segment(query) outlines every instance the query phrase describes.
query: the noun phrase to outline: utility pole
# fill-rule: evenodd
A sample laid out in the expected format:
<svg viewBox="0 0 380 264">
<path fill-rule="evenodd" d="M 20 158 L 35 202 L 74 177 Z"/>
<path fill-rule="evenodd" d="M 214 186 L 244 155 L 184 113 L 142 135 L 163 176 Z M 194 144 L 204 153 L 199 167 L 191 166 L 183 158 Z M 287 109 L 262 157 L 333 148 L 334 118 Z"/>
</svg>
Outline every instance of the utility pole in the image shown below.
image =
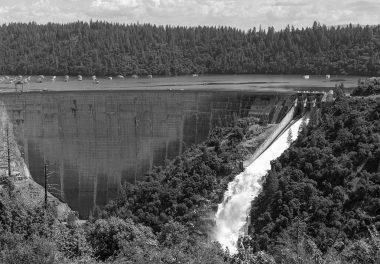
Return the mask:
<svg viewBox="0 0 380 264">
<path fill-rule="evenodd" d="M 44 167 L 44 183 L 45 191 L 44 195 L 45 207 L 45 211 L 47 208 L 47 187 L 48 189 L 47 182 L 47 165 L 45 162 Z"/>
<path fill-rule="evenodd" d="M 7 126 L 6 130 L 6 134 L 7 150 L 7 158 L 8 172 L 9 180 L 11 177 L 11 162 L 10 151 L 9 134 L 9 126 Z"/>
</svg>

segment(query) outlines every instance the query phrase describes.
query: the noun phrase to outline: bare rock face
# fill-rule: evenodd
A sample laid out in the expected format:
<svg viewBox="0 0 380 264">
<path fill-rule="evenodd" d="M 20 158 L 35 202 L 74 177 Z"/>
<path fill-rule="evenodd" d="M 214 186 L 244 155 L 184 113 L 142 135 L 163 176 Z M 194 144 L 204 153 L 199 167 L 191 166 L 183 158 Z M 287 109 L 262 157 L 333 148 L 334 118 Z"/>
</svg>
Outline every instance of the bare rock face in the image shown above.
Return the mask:
<svg viewBox="0 0 380 264">
<path fill-rule="evenodd" d="M 21 181 L 14 181 L 14 191 L 16 199 L 20 202 L 27 208 L 32 209 L 38 207 L 44 206 L 44 188 L 38 184 L 31 178 L 27 178 Z M 62 202 L 51 194 L 48 192 L 48 206 L 53 208 L 56 214 L 56 216 L 59 220 L 66 221 L 69 214 L 73 212 L 67 204 Z"/>
</svg>

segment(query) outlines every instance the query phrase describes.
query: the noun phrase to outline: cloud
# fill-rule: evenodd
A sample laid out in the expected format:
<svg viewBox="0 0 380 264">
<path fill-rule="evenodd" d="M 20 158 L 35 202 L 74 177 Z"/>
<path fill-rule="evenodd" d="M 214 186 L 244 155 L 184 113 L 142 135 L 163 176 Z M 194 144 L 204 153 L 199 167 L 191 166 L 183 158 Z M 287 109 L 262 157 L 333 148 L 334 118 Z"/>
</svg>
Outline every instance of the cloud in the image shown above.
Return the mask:
<svg viewBox="0 0 380 264">
<path fill-rule="evenodd" d="M 115 1 L 109 0 L 95 0 L 91 3 L 91 7 L 96 8 L 112 10 L 118 10 L 122 8 L 134 8 L 138 6 L 140 4 L 136 1 L 138 0 L 113 0 Z"/>
<path fill-rule="evenodd" d="M 9 11 L 9 7 L 5 7 L 7 6 L 3 7 L 0 7 L 0 14 L 7 14 Z"/>
<path fill-rule="evenodd" d="M 279 1 L 274 4 L 274 6 L 304 6 L 309 4 L 309 1 Z"/>
<path fill-rule="evenodd" d="M 261 25 L 265 27 L 273 25 L 277 28 L 282 28 L 289 24 L 297 26 L 310 26 L 315 20 L 328 25 L 353 23 L 370 24 L 377 24 L 380 20 L 380 0 L 317 0 L 191 0 L 64 0 L 39 0 L 32 2 L 28 0 L 0 0 L 0 23 L 18 21 L 24 22 L 35 21 L 39 23 L 54 22 L 67 22 L 81 20 L 104 20 L 125 23 L 146 22 L 158 24 L 187 25 L 191 26 L 200 25 L 224 25 L 237 27 L 245 29 Z"/>
</svg>

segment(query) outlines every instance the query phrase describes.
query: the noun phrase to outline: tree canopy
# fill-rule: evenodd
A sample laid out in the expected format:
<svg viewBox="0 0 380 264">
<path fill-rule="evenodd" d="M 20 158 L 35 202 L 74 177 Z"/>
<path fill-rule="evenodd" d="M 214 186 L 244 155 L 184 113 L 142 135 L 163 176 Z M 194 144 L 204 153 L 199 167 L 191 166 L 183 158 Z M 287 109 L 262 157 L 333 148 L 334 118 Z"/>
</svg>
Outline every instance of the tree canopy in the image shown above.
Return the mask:
<svg viewBox="0 0 380 264">
<path fill-rule="evenodd" d="M 0 25 L 0 74 L 29 75 L 35 74 L 58 75 L 116 75 L 120 74 L 127 75 L 137 74 L 142 75 L 177 75 L 193 73 L 228 74 L 236 73 L 307 74 L 340 74 L 363 75 L 380 75 L 380 26 L 363 26 L 355 25 L 329 27 L 315 23 L 310 27 L 299 29 L 290 26 L 276 32 L 272 26 L 265 30 L 254 28 L 247 31 L 229 27 L 186 27 L 158 26 L 147 24 L 136 24 L 126 25 L 93 21 L 62 24 L 49 23 L 42 25 L 34 23 L 13 23 Z"/>
<path fill-rule="evenodd" d="M 330 248 L 347 245 L 351 241 L 369 236 L 368 227 L 380 228 L 380 169 L 379 165 L 380 157 L 380 105 L 371 99 L 348 98 L 341 94 L 331 107 L 324 108 L 319 116 L 315 115 L 311 117 L 320 119 L 319 123 L 314 121 L 301 134 L 298 140 L 274 162 L 263 186 L 263 191 L 254 202 L 250 215 L 251 220 L 248 243 L 254 250 L 267 250 L 279 243 L 279 239 L 292 228 L 303 222 L 306 226 L 305 234 L 314 239 L 317 246 L 325 252 Z"/>
<path fill-rule="evenodd" d="M 380 78 L 372 77 L 364 80 L 362 79 L 358 81 L 358 86 L 353 90 L 352 95 L 355 96 L 367 96 L 380 94 Z"/>
</svg>

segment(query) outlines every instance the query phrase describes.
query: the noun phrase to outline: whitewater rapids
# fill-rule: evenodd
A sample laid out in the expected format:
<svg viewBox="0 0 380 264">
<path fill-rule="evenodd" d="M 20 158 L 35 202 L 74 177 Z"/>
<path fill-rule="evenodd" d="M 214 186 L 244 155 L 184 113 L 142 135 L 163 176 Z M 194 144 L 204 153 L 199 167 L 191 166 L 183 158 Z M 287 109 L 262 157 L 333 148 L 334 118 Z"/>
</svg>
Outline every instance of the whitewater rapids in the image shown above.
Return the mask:
<svg viewBox="0 0 380 264">
<path fill-rule="evenodd" d="M 214 232 L 216 242 L 217 241 L 221 244 L 224 249 L 228 249 L 231 255 L 237 253 L 237 243 L 238 239 L 242 234 L 244 225 L 246 224 L 247 219 L 250 209 L 252 200 L 257 197 L 261 189 L 261 180 L 271 168 L 270 162 L 280 156 L 289 146 L 289 130 L 291 130 L 292 141 L 296 140 L 298 136 L 300 126 L 302 122 L 302 118 L 295 122 L 287 129 L 255 160 L 240 174 L 236 176 L 234 180 L 228 184 L 228 190 L 225 192 L 223 202 L 218 205 L 218 210 L 215 216 L 216 226 Z M 308 118 L 305 118 L 305 122 L 308 123 Z"/>
</svg>

